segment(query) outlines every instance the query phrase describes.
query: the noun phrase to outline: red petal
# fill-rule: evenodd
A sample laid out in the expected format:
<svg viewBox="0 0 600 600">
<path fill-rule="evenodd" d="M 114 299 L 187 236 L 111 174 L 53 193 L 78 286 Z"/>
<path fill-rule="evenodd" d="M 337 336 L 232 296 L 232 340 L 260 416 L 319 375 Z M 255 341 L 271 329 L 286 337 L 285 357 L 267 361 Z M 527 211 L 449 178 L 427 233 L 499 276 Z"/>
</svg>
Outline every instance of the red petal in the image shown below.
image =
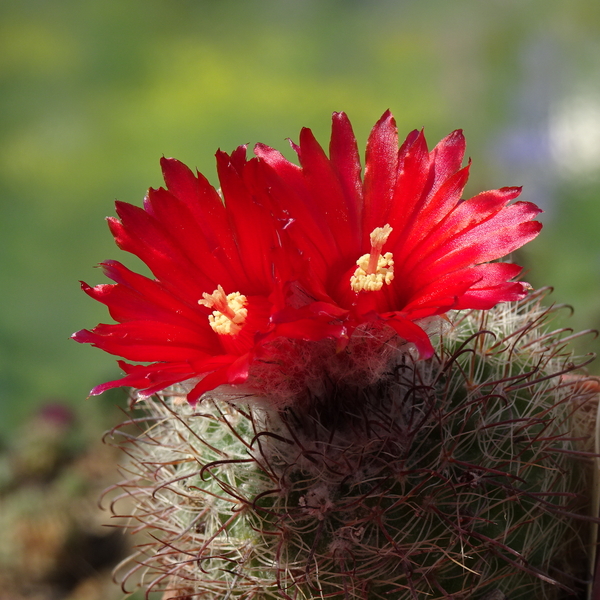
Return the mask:
<svg viewBox="0 0 600 600">
<path fill-rule="evenodd" d="M 133 387 L 143 392 L 143 395 L 148 396 L 176 383 L 184 381 L 195 375 L 187 363 L 172 363 L 170 364 L 160 363 L 149 365 L 132 365 L 118 360 L 119 365 L 126 374 L 126 376 L 120 379 L 107 382 L 97 386 L 91 390 L 90 395 L 98 395 L 109 389 L 120 387 Z"/>
<path fill-rule="evenodd" d="M 174 196 L 182 200 L 191 199 L 197 199 L 200 194 L 200 187 L 197 179 L 188 167 L 176 159 L 163 157 L 160 162 L 165 183 L 170 193 Z"/>
<path fill-rule="evenodd" d="M 427 198 L 424 194 L 425 188 L 430 172 L 430 158 L 423 132 L 419 132 L 413 143 L 406 146 L 402 162 L 399 165 L 399 170 L 393 195 L 388 223 L 394 228 L 394 238 L 405 239 L 409 233 L 414 221 L 418 218 L 420 209 Z M 408 136 L 413 139 L 415 135 Z"/>
<path fill-rule="evenodd" d="M 201 327 L 208 326 L 207 316 L 208 310 L 195 304 L 191 307 L 165 289 L 158 281 L 147 278 L 131 271 L 116 261 L 107 261 L 101 265 L 107 276 L 116 281 L 118 285 L 106 284 L 91 287 L 82 282 L 82 289 L 93 298 L 108 306 L 112 318 L 120 322 L 139 319 L 160 320 L 174 324 Z"/>
<path fill-rule="evenodd" d="M 175 197 L 164 189 L 150 190 L 145 200 L 146 209 L 160 225 L 164 235 L 169 238 L 169 243 L 192 263 L 197 273 L 186 275 L 195 277 L 199 286 L 204 290 L 214 291 L 219 283 L 226 289 L 231 290 L 236 284 L 235 275 L 240 269 L 237 263 L 232 263 L 223 253 L 219 255 L 213 252 L 214 248 L 209 246 L 203 235 L 201 227 L 196 225 L 196 218 L 186 203 Z M 210 223 L 210 217 L 205 214 L 203 221 Z M 231 240 L 232 236 L 228 231 L 227 239 Z"/>
<path fill-rule="evenodd" d="M 530 288 L 529 284 L 522 282 L 515 282 L 509 281 L 518 275 L 523 269 L 517 265 L 508 263 L 491 263 L 493 264 L 480 265 L 471 269 L 480 273 L 482 277 L 480 281 L 460 298 L 457 309 L 468 308 L 483 310 L 491 308 L 500 302 L 517 301 L 526 297 Z"/>
<path fill-rule="evenodd" d="M 239 288 L 245 289 L 249 293 L 263 293 L 272 287 L 273 273 L 271 254 L 275 243 L 275 234 L 273 224 L 266 210 L 255 202 L 236 168 L 226 153 L 221 152 L 217 154 L 217 166 L 225 202 L 228 220 L 235 237 L 239 260 L 242 266 L 241 272 L 235 274 Z"/>
<path fill-rule="evenodd" d="M 333 232 L 319 214 L 320 210 L 310 199 L 310 194 L 298 167 L 290 163 L 277 152 L 265 146 L 257 145 L 254 152 L 265 162 L 266 167 L 254 173 L 262 180 L 257 184 L 271 200 L 271 209 L 289 234 L 318 280 L 324 280 L 327 273 L 330 257 L 338 253 Z"/>
<path fill-rule="evenodd" d="M 108 219 L 110 228 L 119 247 L 138 256 L 142 261 L 146 263 L 156 277 L 171 290 L 191 300 L 202 298 L 202 293 L 207 288 L 197 283 L 198 279 L 204 279 L 204 275 L 199 271 L 179 249 L 157 221 L 142 209 L 125 203 L 116 202 L 117 212 L 121 218 L 121 222 L 115 219 Z"/>
<path fill-rule="evenodd" d="M 165 361 L 179 361 L 196 360 L 206 357 L 210 353 L 214 353 L 217 336 L 212 331 L 208 332 L 190 329 L 153 321 L 144 321 L 140 320 L 118 324 L 100 324 L 92 330 L 82 330 L 73 334 L 72 338 L 81 343 L 89 343 L 111 354 L 121 356 L 129 360 L 146 362 Z"/>
<path fill-rule="evenodd" d="M 224 204 L 217 192 L 202 174 L 198 173 L 196 178 L 186 166 L 173 159 L 163 159 L 161 163 L 166 182 L 170 193 L 175 196 L 195 218 L 186 227 L 191 231 L 196 231 L 197 238 L 205 243 L 210 252 L 221 261 L 229 265 L 227 268 L 239 274 L 242 270 L 236 245 L 231 232 Z"/>
<path fill-rule="evenodd" d="M 416 251 L 402 271 L 403 280 L 410 280 L 412 285 L 418 288 L 446 274 L 502 257 L 520 247 L 535 237 L 541 229 L 541 223 L 529 221 L 540 212 L 534 204 L 518 202 L 498 212 L 490 218 L 445 240 L 440 244 L 436 243 L 431 252 L 424 247 L 421 255 Z"/>
<path fill-rule="evenodd" d="M 438 143 L 431 154 L 434 177 L 431 188 L 428 193 L 430 197 L 434 195 L 445 181 L 453 175 L 461 168 L 466 146 L 465 139 L 462 130 L 456 130 Z"/>
<path fill-rule="evenodd" d="M 434 244 L 439 242 L 439 235 L 437 231 L 449 212 L 458 205 L 468 178 L 468 166 L 449 177 L 440 187 L 429 203 L 421 208 L 420 212 L 413 224 L 411 231 L 406 234 L 400 242 L 392 232 L 387 247 L 394 251 L 394 260 L 406 267 L 407 260 L 413 262 L 415 258 L 415 247 L 432 237 Z"/>
<path fill-rule="evenodd" d="M 200 397 L 205 393 L 214 389 L 223 384 L 228 383 L 227 371 L 229 364 L 205 375 L 188 394 L 187 399 L 190 404 L 195 405 Z"/>
<path fill-rule="evenodd" d="M 356 211 L 353 200 L 347 201 L 343 189 L 329 160 L 321 147 L 315 139 L 311 130 L 304 128 L 300 136 L 300 158 L 306 183 L 310 194 L 310 201 L 313 205 L 313 214 L 319 214 L 323 222 L 322 225 L 335 233 L 336 253 L 330 257 L 333 261 L 338 257 L 354 250 L 359 233 L 356 229 L 355 215 Z"/>
<path fill-rule="evenodd" d="M 347 211 L 350 227 L 357 231 L 359 239 L 361 239 L 360 231 L 362 226 L 361 218 L 363 207 L 363 200 L 361 176 L 361 167 L 357 143 L 349 120 L 345 113 L 332 113 L 332 131 L 330 145 L 330 154 L 331 164 L 341 184 L 346 200 Z"/>
<path fill-rule="evenodd" d="M 395 120 L 388 109 L 375 125 L 372 130 L 367 143 L 365 167 L 364 188 L 364 216 L 365 220 L 362 243 L 366 249 L 370 248 L 369 237 L 374 228 L 384 226 L 388 220 L 398 168 L 398 138 Z"/>
<path fill-rule="evenodd" d="M 419 353 L 421 359 L 425 359 L 429 358 L 434 354 L 434 350 L 428 335 L 423 329 L 413 322 L 407 319 L 398 313 L 393 313 L 388 315 L 382 315 L 386 323 L 392 327 L 398 334 L 402 338 L 409 342 L 414 343 Z"/>
</svg>

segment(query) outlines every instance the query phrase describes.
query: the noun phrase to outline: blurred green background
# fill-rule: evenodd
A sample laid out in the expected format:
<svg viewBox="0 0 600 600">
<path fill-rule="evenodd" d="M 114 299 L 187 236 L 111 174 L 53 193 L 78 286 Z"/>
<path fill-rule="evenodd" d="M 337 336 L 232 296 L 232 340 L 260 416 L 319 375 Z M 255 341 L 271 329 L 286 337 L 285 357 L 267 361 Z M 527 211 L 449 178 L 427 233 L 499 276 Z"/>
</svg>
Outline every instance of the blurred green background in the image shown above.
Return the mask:
<svg viewBox="0 0 600 600">
<path fill-rule="evenodd" d="M 0 585 L 14 585 L 11 598 L 90 600 L 121 596 L 105 569 L 120 553 L 123 538 L 106 535 L 106 516 L 97 516 L 96 497 L 116 476 L 115 457 L 97 442 L 101 431 L 121 419 L 113 405 L 124 400 L 119 393 L 85 399 L 93 385 L 119 376 L 115 358 L 69 340 L 70 333 L 109 319 L 103 307 L 80 292 L 78 279 L 94 284 L 106 281 L 94 264 L 116 257 L 135 267 L 133 257 L 120 256 L 104 222 L 116 198 L 139 205 L 148 187 L 161 185 L 159 157 L 173 156 L 202 171 L 215 184 L 214 151 L 260 141 L 283 149 L 307 125 L 327 144 L 332 110 L 348 112 L 362 148 L 372 125 L 388 107 L 394 112 L 401 135 L 423 126 L 431 146 L 453 129 L 464 128 L 473 165 L 467 194 L 509 185 L 524 185 L 523 198 L 543 206 L 545 230 L 516 257 L 529 271 L 526 277 L 534 286 L 555 286 L 554 300 L 575 306 L 575 315 L 568 323 L 576 329 L 600 328 L 600 3 L 596 0 L 107 0 L 87 2 L 79 0 L 0 0 L 0 299 L 0 448 L 0 513 L 8 524 L 0 551 Z M 72 406 L 75 416 L 52 404 L 34 417 L 40 407 L 56 401 Z M 578 348 L 586 353 L 598 348 L 598 341 L 588 340 Z M 100 573 L 94 584 L 86 577 Z"/>
<path fill-rule="evenodd" d="M 171 155 L 204 172 L 215 184 L 214 151 L 260 141 L 283 149 L 303 126 L 311 126 L 321 141 L 328 142 L 331 111 L 344 109 L 350 116 L 362 146 L 374 121 L 389 107 L 395 114 L 401 134 L 423 126 L 431 145 L 455 128 L 464 128 L 473 165 L 469 194 L 506 185 L 525 185 L 524 197 L 544 207 L 544 233 L 518 257 L 530 271 L 526 278 L 536 286 L 553 285 L 555 299 L 575 306 L 575 328 L 600 327 L 600 180 L 600 4 L 595 0 L 485 0 L 245 0 L 105 0 L 101 2 L 22 0 L 0 2 L 0 200 L 1 204 L 0 437 L 8 439 L 32 408 L 54 397 L 70 403 L 83 415 L 94 414 L 107 400 L 85 398 L 91 386 L 119 375 L 115 360 L 100 351 L 68 340 L 72 332 L 108 319 L 103 307 L 80 292 L 78 279 L 94 284 L 106 281 L 93 266 L 107 258 L 122 258 L 103 220 L 113 213 L 114 198 L 140 204 L 147 187 L 161 185 L 159 157 Z"/>
</svg>

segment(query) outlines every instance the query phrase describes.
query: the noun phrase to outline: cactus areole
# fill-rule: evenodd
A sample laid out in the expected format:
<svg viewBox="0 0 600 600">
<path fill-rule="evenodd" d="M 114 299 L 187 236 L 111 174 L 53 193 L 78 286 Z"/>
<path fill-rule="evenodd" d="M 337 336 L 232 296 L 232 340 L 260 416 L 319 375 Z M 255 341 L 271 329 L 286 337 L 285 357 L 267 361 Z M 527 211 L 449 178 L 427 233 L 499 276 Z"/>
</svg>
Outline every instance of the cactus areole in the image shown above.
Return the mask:
<svg viewBox="0 0 600 600">
<path fill-rule="evenodd" d="M 144 260 L 154 277 L 139 275 L 115 260 L 101 263 L 112 284 L 82 287 L 89 296 L 105 304 L 115 322 L 75 333 L 74 338 L 121 357 L 122 378 L 96 386 L 92 395 L 120 385 L 134 388 L 133 422 L 146 424 L 138 438 L 119 426 L 112 433 L 130 457 L 122 490 L 135 503 L 132 528 L 148 532 L 123 573 L 124 586 L 138 585 L 165 598 L 316 599 L 560 599 L 580 593 L 590 576 L 585 549 L 587 531 L 594 528 L 586 494 L 594 449 L 589 442 L 596 396 L 589 378 L 575 371 L 588 361 L 573 356 L 561 330 L 548 327 L 553 314 L 518 276 L 522 268 L 510 262 L 496 262 L 534 238 L 541 228 L 536 205 L 516 200 L 521 188 L 504 188 L 461 199 L 471 165 L 463 166 L 465 140 L 457 130 L 429 151 L 423 133 L 415 131 L 399 146 L 395 121 L 388 110 L 374 126 L 367 143 L 364 173 L 350 122 L 344 113 L 334 113 L 328 156 L 307 128 L 295 145 L 299 166 L 261 143 L 248 160 L 245 146 L 217 155 L 220 190 L 173 158 L 161 160 L 166 188 L 150 189 L 142 208 L 119 202 L 109 225 L 118 246 Z"/>
</svg>

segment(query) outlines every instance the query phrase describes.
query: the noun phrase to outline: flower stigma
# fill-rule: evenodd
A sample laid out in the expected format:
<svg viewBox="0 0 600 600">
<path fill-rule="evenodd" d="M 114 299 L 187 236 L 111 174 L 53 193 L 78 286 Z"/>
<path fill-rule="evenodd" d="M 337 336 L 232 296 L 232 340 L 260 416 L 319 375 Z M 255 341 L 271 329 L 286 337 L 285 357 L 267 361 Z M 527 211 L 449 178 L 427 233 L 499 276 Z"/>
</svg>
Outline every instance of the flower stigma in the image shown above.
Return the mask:
<svg viewBox="0 0 600 600">
<path fill-rule="evenodd" d="M 208 318 L 211 327 L 218 335 L 235 335 L 241 331 L 242 327 L 246 321 L 248 310 L 246 307 L 247 301 L 247 297 L 238 292 L 234 292 L 226 295 L 220 284 L 217 289 L 211 294 L 203 293 L 203 299 L 199 300 L 198 304 L 215 309 Z"/>
<path fill-rule="evenodd" d="M 373 230 L 370 235 L 371 249 L 370 253 L 362 256 L 356 261 L 357 268 L 349 280 L 353 291 L 357 292 L 366 291 L 380 291 L 384 283 L 389 285 L 394 277 L 394 264 L 393 255 L 390 251 L 382 255 L 381 251 L 383 246 L 387 240 L 393 229 L 388 223 L 383 227 L 378 227 Z"/>
</svg>

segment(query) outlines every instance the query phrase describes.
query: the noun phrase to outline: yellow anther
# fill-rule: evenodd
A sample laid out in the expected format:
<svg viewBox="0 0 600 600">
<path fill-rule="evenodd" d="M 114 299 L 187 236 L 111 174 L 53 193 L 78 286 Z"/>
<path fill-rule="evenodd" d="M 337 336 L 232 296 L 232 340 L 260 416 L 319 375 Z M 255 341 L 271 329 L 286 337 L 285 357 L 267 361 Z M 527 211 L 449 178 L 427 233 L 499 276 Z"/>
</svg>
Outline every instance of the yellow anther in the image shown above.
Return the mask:
<svg viewBox="0 0 600 600">
<path fill-rule="evenodd" d="M 383 227 L 375 228 L 370 235 L 371 247 L 371 252 L 360 257 L 356 262 L 357 268 L 349 281 L 354 292 L 367 291 L 380 291 L 384 284 L 390 284 L 394 277 L 394 264 L 393 255 L 390 251 L 382 255 L 381 250 L 392 231 L 392 227 L 388 223 Z"/>
<path fill-rule="evenodd" d="M 224 335 L 235 335 L 241 330 L 246 320 L 248 312 L 246 307 L 247 301 L 247 297 L 237 292 L 226 295 L 220 284 L 217 289 L 211 294 L 203 293 L 203 299 L 198 301 L 198 303 L 209 308 L 215 309 L 209 317 L 209 323 L 212 328 L 217 334 Z"/>
</svg>

